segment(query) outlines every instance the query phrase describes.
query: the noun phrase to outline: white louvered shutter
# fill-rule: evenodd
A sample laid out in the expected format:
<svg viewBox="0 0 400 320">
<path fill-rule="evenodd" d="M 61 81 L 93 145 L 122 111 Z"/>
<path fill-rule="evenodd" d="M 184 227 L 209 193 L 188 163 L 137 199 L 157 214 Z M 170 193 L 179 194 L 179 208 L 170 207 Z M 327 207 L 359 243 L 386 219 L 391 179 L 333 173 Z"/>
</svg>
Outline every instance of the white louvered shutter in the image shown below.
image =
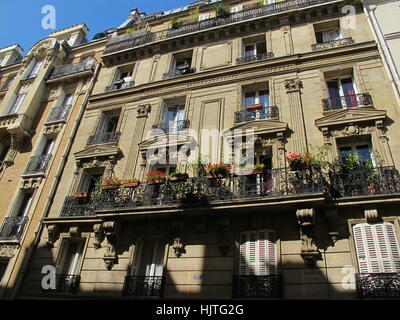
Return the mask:
<svg viewBox="0 0 400 320">
<path fill-rule="evenodd" d="M 392 223 L 384 222 L 385 223 L 372 224 L 364 223 L 355 225 L 353 228 L 360 273 L 383 273 L 400 272 L 400 253 L 399 244 L 395 232 L 394 226 Z"/>
<path fill-rule="evenodd" d="M 243 232 L 240 237 L 240 250 L 239 273 L 244 276 L 254 275 L 261 276 L 273 274 L 276 274 L 277 270 L 276 244 L 275 241 L 275 233 L 270 231 L 262 230 L 257 231 Z"/>
</svg>

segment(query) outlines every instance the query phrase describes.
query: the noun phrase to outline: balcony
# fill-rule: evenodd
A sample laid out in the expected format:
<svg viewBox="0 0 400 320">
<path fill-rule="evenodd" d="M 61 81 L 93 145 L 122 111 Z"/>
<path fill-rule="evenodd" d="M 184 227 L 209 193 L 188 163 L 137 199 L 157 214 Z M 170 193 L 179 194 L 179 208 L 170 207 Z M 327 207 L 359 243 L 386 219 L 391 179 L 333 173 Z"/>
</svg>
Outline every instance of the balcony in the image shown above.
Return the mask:
<svg viewBox="0 0 400 320">
<path fill-rule="evenodd" d="M 184 66 L 186 67 L 181 67 L 177 70 L 173 70 L 169 72 L 163 74 L 163 80 L 171 78 L 179 77 L 184 75 L 191 74 L 196 72 L 196 69 L 188 66 Z"/>
<path fill-rule="evenodd" d="M 94 203 L 91 202 L 89 197 L 83 198 L 79 198 L 72 196 L 68 196 L 64 201 L 60 216 L 63 217 L 87 216 L 92 216 L 95 214 Z"/>
<path fill-rule="evenodd" d="M 70 110 L 72 107 L 72 105 L 66 105 L 64 106 L 56 107 L 52 109 L 46 123 L 47 124 L 66 121 L 67 118 Z"/>
<path fill-rule="evenodd" d="M 126 50 L 167 39 L 205 30 L 229 25 L 252 20 L 276 14 L 303 9 L 308 7 L 321 5 L 337 1 L 335 0 L 291 0 L 289 1 L 279 2 L 248 10 L 244 10 L 240 12 L 231 14 L 227 17 L 219 18 L 218 17 L 186 24 L 178 28 L 174 29 L 171 28 L 152 33 L 153 32 L 137 32 L 127 35 L 122 35 L 112 38 L 105 48 L 104 55 L 108 55 L 117 52 Z"/>
<path fill-rule="evenodd" d="M 89 137 L 88 142 L 87 144 L 90 145 L 101 144 L 110 143 L 114 143 L 118 142 L 121 134 L 120 132 L 106 132 L 108 133 L 103 133 L 94 135 Z"/>
<path fill-rule="evenodd" d="M 131 87 L 134 86 L 134 81 L 130 81 L 118 80 L 119 81 L 115 81 L 112 85 L 106 87 L 106 92 L 110 92 L 120 90 L 126 89 Z"/>
<path fill-rule="evenodd" d="M 72 294 L 76 294 L 79 287 L 80 280 L 80 276 L 79 275 L 57 274 L 55 280 L 56 284 L 56 288 L 54 289 L 42 290 L 49 293 L 57 293 Z"/>
<path fill-rule="evenodd" d="M 179 132 L 189 128 L 190 124 L 190 120 L 182 120 L 180 121 L 176 121 L 166 122 L 158 124 L 153 125 L 153 129 L 158 129 L 164 131 L 166 134 Z"/>
<path fill-rule="evenodd" d="M 356 288 L 357 294 L 359 298 L 400 298 L 400 273 L 359 273 L 355 275 L 356 281 Z"/>
<path fill-rule="evenodd" d="M 93 74 L 97 63 L 95 59 L 88 59 L 77 63 L 71 64 L 55 67 L 51 75 L 47 81 L 49 82 L 53 82 L 57 81 L 61 79 L 89 74 Z"/>
<path fill-rule="evenodd" d="M 31 157 L 29 161 L 28 165 L 23 175 L 41 174 L 45 173 L 50 162 L 52 158 L 51 154 L 47 155 L 44 155 Z"/>
<path fill-rule="evenodd" d="M 222 178 L 214 178 L 202 177 L 190 178 L 186 181 L 179 183 L 175 183 L 166 178 L 161 184 L 142 183 L 137 187 L 129 188 L 125 187 L 103 190 L 99 198 L 94 206 L 97 211 L 120 209 L 133 209 L 142 207 L 161 206 L 194 206 L 214 204 L 242 200 L 276 198 L 302 196 L 306 195 L 321 194 L 324 192 L 321 172 L 319 168 L 313 168 L 302 171 L 292 171 L 284 169 L 278 169 L 266 170 L 263 174 L 244 176 L 230 176 Z"/>
<path fill-rule="evenodd" d="M 235 118 L 234 122 L 237 123 L 247 122 L 252 121 L 260 120 L 273 119 L 279 119 L 279 111 L 278 107 L 274 106 L 270 106 L 268 107 L 260 110 L 254 111 L 250 111 L 244 110 L 236 112 L 235 112 L 234 116 Z"/>
<path fill-rule="evenodd" d="M 0 232 L 0 240 L 2 241 L 6 241 L 19 240 L 22 235 L 23 231 L 28 220 L 28 217 L 7 217 L 4 221 L 3 225 Z"/>
<path fill-rule="evenodd" d="M 330 194 L 335 198 L 352 197 L 359 196 L 380 195 L 400 193 L 400 176 L 398 170 L 394 167 L 383 167 L 371 168 L 363 167 L 351 170 L 342 169 L 331 173 L 331 177 Z"/>
<path fill-rule="evenodd" d="M 164 277 L 150 276 L 126 276 L 124 286 L 123 292 L 123 296 L 128 297 L 162 297 L 163 291 Z"/>
<path fill-rule="evenodd" d="M 270 275 L 266 276 L 237 276 L 233 278 L 233 299 L 254 298 L 282 298 L 282 289 L 283 285 L 282 276 L 278 275 Z"/>
<path fill-rule="evenodd" d="M 367 107 L 373 105 L 372 97 L 367 93 L 362 93 L 360 94 L 349 95 L 332 98 L 324 99 L 322 100 L 323 106 L 323 110 L 326 111 L 338 110 L 343 109 L 361 107 Z"/>
<path fill-rule="evenodd" d="M 274 54 L 271 52 L 266 52 L 268 53 L 264 53 L 251 56 L 243 57 L 241 57 L 236 60 L 236 64 L 243 64 L 248 63 L 261 61 L 269 59 L 274 58 Z"/>
<path fill-rule="evenodd" d="M 347 38 L 331 41 L 314 44 L 312 45 L 312 49 L 313 51 L 317 51 L 329 49 L 334 48 L 341 47 L 349 45 L 354 44 L 354 40 L 350 37 L 348 38 Z"/>
</svg>

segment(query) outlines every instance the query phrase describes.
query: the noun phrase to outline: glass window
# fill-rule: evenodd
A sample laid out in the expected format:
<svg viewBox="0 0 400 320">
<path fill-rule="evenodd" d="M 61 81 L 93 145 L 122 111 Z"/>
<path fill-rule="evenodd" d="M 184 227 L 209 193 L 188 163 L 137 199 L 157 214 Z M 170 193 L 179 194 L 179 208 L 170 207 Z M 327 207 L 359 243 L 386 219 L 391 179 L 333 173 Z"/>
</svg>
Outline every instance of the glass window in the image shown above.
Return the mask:
<svg viewBox="0 0 400 320">
<path fill-rule="evenodd" d="M 83 246 L 83 241 L 68 241 L 66 244 L 64 263 L 63 263 L 61 272 L 65 275 L 75 275 L 79 272 L 78 268 L 82 258 Z"/>
<path fill-rule="evenodd" d="M 23 103 L 26 96 L 26 94 L 18 94 L 18 95 L 15 100 L 13 105 L 9 113 L 11 114 L 16 113 L 18 112 L 20 108 Z"/>
<path fill-rule="evenodd" d="M 8 265 L 8 261 L 2 260 L 0 260 L 0 282 L 1 282 L 7 269 Z"/>
<path fill-rule="evenodd" d="M 44 59 L 37 61 L 36 62 L 28 76 L 28 78 L 31 78 L 36 77 L 44 61 L 42 60 Z"/>
</svg>

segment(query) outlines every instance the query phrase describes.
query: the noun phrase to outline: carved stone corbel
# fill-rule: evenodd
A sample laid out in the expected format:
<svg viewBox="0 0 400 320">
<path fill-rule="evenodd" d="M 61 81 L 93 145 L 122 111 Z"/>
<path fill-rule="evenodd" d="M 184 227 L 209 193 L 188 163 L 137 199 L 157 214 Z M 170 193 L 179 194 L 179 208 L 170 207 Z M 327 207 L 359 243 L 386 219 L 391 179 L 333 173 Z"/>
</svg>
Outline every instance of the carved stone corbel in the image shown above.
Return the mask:
<svg viewBox="0 0 400 320">
<path fill-rule="evenodd" d="M 80 237 L 81 233 L 80 228 L 78 227 L 70 227 L 69 229 L 69 233 L 71 237 Z"/>
<path fill-rule="evenodd" d="M 103 242 L 104 238 L 104 234 L 103 225 L 101 224 L 95 224 L 93 227 L 94 236 L 94 240 L 93 244 L 95 248 L 96 249 L 102 248 L 101 247 L 101 243 Z"/>
<path fill-rule="evenodd" d="M 11 143 L 10 148 L 5 159 L 4 158 L 4 162 L 7 166 L 8 167 L 14 164 L 14 161 L 17 154 L 20 148 L 23 138 L 22 136 L 15 134 L 11 134 Z"/>
<path fill-rule="evenodd" d="M 230 219 L 228 218 L 219 218 L 217 221 L 217 227 L 218 243 L 218 247 L 220 252 L 222 256 L 226 256 L 229 252 L 230 244 L 228 233 L 228 229 L 230 224 Z"/>
<path fill-rule="evenodd" d="M 173 239 L 173 249 L 176 257 L 179 258 L 182 254 L 186 253 L 185 246 L 185 244 L 182 236 L 183 230 L 183 222 L 179 221 L 175 221 L 171 223 Z"/>
<path fill-rule="evenodd" d="M 313 233 L 313 229 L 315 221 L 315 209 L 301 209 L 297 211 L 296 215 L 300 228 L 300 236 L 302 243 L 301 250 L 301 254 L 300 254 L 304 261 L 307 266 L 315 266 L 317 259 L 320 254 L 315 244 Z"/>
<path fill-rule="evenodd" d="M 364 211 L 364 215 L 367 223 L 373 223 L 378 221 L 379 219 L 379 214 L 377 209 L 367 209 L 365 210 Z"/>
<path fill-rule="evenodd" d="M 335 208 L 328 208 L 325 213 L 326 217 L 328 221 L 328 233 L 331 240 L 334 245 L 338 239 L 339 231 L 338 233 L 336 225 L 337 227 L 338 210 Z"/>
<path fill-rule="evenodd" d="M 117 223 L 114 221 L 108 221 L 103 223 L 103 227 L 105 235 L 106 238 L 108 243 L 108 247 L 106 252 L 104 255 L 103 259 L 105 263 L 108 270 L 111 270 L 114 265 L 118 263 L 118 256 L 116 251 L 117 243 Z"/>
<path fill-rule="evenodd" d="M 150 104 L 146 104 L 144 105 L 139 105 L 137 111 L 137 118 L 147 117 L 148 115 L 151 111 L 151 106 Z"/>
<path fill-rule="evenodd" d="M 47 248 L 53 248 L 59 234 L 58 226 L 56 225 L 49 225 L 47 226 L 48 236 L 48 240 L 46 244 Z"/>
</svg>

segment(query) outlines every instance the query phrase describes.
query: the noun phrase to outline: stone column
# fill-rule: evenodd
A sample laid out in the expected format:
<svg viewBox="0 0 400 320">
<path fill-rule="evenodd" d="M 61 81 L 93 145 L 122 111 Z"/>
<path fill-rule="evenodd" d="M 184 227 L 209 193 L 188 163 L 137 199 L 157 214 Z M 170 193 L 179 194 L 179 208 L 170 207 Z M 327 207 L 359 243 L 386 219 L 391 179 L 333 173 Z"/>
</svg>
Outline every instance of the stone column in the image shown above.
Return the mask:
<svg viewBox="0 0 400 320">
<path fill-rule="evenodd" d="M 302 82 L 297 78 L 293 79 L 285 80 L 285 87 L 287 91 L 289 101 L 290 123 L 290 128 L 294 131 L 291 136 L 293 142 L 291 151 L 297 153 L 307 152 L 308 149 L 305 126 L 303 111 L 301 99 L 301 94 Z"/>
<path fill-rule="evenodd" d="M 140 105 L 137 110 L 137 119 L 136 123 L 133 137 L 131 145 L 126 168 L 124 174 L 124 178 L 132 178 L 136 170 L 137 163 L 140 151 L 137 150 L 138 144 L 142 141 L 146 124 L 146 122 L 148 115 L 151 111 L 151 107 L 150 103 L 145 105 Z"/>
</svg>

